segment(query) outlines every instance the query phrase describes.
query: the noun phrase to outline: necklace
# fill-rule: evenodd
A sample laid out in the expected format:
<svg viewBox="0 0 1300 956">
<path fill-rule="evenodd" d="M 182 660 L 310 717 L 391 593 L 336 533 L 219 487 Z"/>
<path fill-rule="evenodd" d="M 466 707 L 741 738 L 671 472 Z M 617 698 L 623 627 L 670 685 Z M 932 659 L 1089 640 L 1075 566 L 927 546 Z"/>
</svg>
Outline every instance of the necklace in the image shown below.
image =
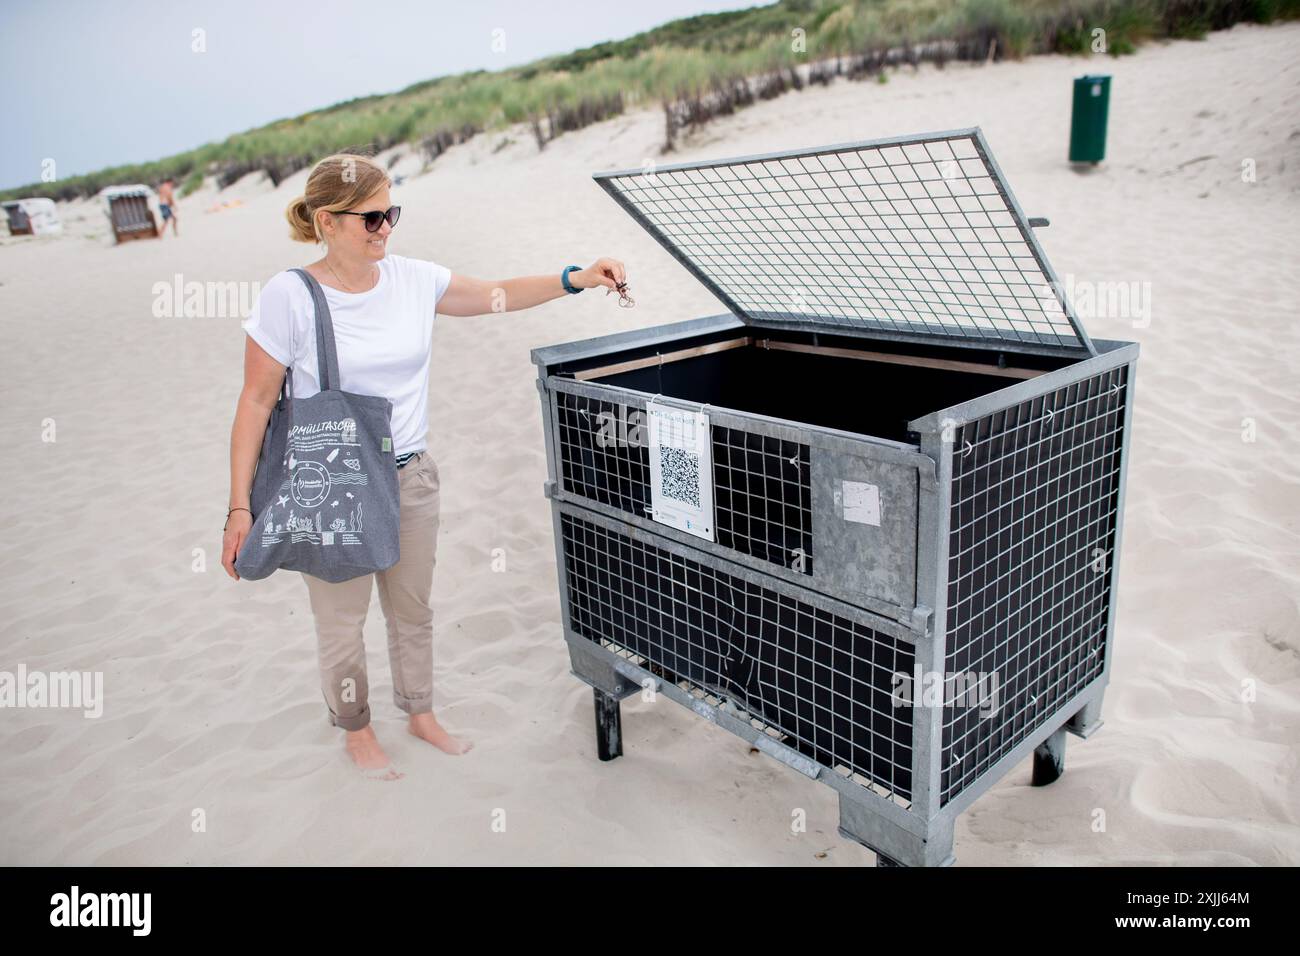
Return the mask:
<svg viewBox="0 0 1300 956">
<path fill-rule="evenodd" d="M 367 290 L 351 290 L 348 286 L 340 277 L 336 270 L 334 270 L 327 257 L 324 260 L 326 265 L 339 283 L 343 286 L 344 290 L 351 293 L 365 291 Z"/>
</svg>

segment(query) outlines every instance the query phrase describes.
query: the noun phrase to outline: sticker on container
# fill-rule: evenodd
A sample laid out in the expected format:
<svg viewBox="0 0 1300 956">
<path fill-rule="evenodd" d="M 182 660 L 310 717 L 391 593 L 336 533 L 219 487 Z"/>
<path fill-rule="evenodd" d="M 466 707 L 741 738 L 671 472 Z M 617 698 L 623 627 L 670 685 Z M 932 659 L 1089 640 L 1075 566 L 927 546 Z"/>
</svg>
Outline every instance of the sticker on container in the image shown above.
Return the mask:
<svg viewBox="0 0 1300 956">
<path fill-rule="evenodd" d="M 843 517 L 845 521 L 861 523 L 880 527 L 880 499 L 878 486 L 873 484 L 843 480 L 842 485 L 842 497 Z"/>
<path fill-rule="evenodd" d="M 651 402 L 646 405 L 651 489 L 651 513 L 654 520 L 710 541 L 714 540 L 713 513 L 713 473 L 709 418 L 704 414 Z"/>
</svg>

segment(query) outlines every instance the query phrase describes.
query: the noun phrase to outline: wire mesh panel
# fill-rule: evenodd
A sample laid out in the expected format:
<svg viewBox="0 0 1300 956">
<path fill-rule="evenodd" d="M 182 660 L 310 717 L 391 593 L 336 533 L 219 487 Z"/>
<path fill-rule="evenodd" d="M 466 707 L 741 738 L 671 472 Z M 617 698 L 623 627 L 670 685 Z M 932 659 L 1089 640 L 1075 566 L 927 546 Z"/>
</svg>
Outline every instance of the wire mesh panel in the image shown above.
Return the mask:
<svg viewBox="0 0 1300 956">
<path fill-rule="evenodd" d="M 566 513 L 561 513 L 561 535 L 569 598 L 570 629 L 579 636 L 646 661 L 650 670 L 668 681 L 702 688 L 740 704 L 752 717 L 786 736 L 785 743 L 826 767 L 845 767 L 877 791 L 907 805 L 912 787 L 912 708 L 893 705 L 893 674 L 911 674 L 915 655 L 909 643 L 759 584 Z"/>
<path fill-rule="evenodd" d="M 715 484 L 715 531 L 718 544 L 811 575 L 813 557 L 810 451 L 809 445 L 716 425 L 711 428 Z"/>
<path fill-rule="evenodd" d="M 714 479 L 715 537 L 720 546 L 811 575 L 813 557 L 810 447 L 806 444 L 719 425 L 711 425 Z M 643 408 L 557 390 L 555 396 L 559 438 L 559 472 L 566 492 L 642 517 L 651 514 L 649 450 L 643 431 Z"/>
<path fill-rule="evenodd" d="M 559 436 L 559 474 L 565 491 L 632 514 L 647 516 L 650 506 L 650 472 L 648 447 L 633 430 L 636 426 L 632 406 L 556 390 L 554 397 Z"/>
<path fill-rule="evenodd" d="M 1102 674 L 1116 536 L 1129 369 L 1122 366 L 960 426 L 954 440 L 948 582 L 947 655 L 948 692 L 944 709 L 941 799 L 945 804 Z"/>
<path fill-rule="evenodd" d="M 822 324 L 987 342 L 1016 342 L 1090 350 L 1091 344 L 1071 311 L 1040 248 L 977 129 L 898 140 L 849 144 L 745 158 L 596 174 L 597 181 L 662 244 L 740 317 L 752 322 L 812 320 Z"/>
</svg>

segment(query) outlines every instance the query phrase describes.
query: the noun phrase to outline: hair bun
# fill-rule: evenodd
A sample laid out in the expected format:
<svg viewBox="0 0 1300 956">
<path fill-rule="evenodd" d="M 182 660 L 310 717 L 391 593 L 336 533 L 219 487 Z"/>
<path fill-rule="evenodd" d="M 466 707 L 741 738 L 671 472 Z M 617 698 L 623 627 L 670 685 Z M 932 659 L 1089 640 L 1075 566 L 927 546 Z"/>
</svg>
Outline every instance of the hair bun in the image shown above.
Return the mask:
<svg viewBox="0 0 1300 956">
<path fill-rule="evenodd" d="M 300 196 L 291 202 L 286 211 L 286 218 L 290 226 L 290 237 L 296 241 L 307 242 L 314 242 L 318 241 L 315 228 L 307 204 L 305 196 Z"/>
</svg>

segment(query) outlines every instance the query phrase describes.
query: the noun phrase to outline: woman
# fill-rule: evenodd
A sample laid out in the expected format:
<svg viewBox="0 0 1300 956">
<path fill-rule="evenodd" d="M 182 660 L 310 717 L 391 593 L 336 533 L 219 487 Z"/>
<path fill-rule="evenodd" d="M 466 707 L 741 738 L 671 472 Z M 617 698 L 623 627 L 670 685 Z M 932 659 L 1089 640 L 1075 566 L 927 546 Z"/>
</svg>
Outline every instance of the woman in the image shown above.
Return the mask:
<svg viewBox="0 0 1300 956">
<path fill-rule="evenodd" d="M 315 621 L 323 693 L 331 724 L 345 729 L 347 752 L 368 777 L 398 779 L 371 726 L 362 631 L 375 582 L 386 622 L 396 705 L 409 715 L 409 732 L 448 753 L 463 754 L 471 745 L 447 733 L 432 714 L 432 614 L 430 599 L 439 511 L 439 470 L 426 450 L 428 382 L 434 315 L 468 316 L 524 309 L 596 285 L 614 289 L 626 280 L 623 264 L 603 257 L 587 268 L 494 281 L 456 274 L 438 263 L 387 254 L 386 245 L 401 209 L 390 204 L 390 181 L 382 168 L 362 155 L 332 155 L 314 166 L 303 195 L 286 210 L 293 239 L 325 244 L 325 256 L 304 268 L 323 285 L 333 320 L 342 390 L 384 396 L 393 401 L 392 426 L 400 489 L 400 560 L 387 570 L 335 584 L 303 573 Z M 247 321 L 244 378 L 231 436 L 231 497 L 223 544 L 223 567 L 238 580 L 233 563 L 253 523 L 249 496 L 264 433 L 289 365 L 293 367 L 292 395 L 304 398 L 319 391 L 312 299 L 302 279 L 285 270 L 266 283 Z"/>
</svg>

